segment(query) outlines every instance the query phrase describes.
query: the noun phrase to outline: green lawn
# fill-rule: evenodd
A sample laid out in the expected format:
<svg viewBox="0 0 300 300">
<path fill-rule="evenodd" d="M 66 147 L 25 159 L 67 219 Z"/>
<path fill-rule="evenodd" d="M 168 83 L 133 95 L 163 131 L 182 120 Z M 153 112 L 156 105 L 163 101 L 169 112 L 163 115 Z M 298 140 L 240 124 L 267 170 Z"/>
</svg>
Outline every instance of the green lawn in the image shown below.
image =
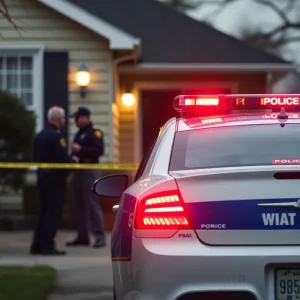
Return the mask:
<svg viewBox="0 0 300 300">
<path fill-rule="evenodd" d="M 31 267 L 7 266 L 9 267 L 0 267 L 0 300 L 43 300 L 47 294 L 53 290 L 56 284 L 57 280 L 57 276 L 56 272 L 53 268 L 45 266 Z"/>
</svg>

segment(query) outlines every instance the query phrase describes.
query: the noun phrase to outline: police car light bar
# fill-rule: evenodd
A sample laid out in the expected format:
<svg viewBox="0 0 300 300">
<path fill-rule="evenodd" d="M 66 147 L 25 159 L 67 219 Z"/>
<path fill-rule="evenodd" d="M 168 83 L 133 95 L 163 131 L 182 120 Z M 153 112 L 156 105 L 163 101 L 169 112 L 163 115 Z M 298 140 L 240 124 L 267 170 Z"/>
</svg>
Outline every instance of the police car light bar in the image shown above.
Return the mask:
<svg viewBox="0 0 300 300">
<path fill-rule="evenodd" d="M 281 107 L 297 109 L 298 111 L 300 108 L 300 94 L 236 94 L 234 95 L 181 95 L 177 96 L 174 100 L 174 109 L 179 112 L 184 112 L 198 109 L 202 110 L 206 108 L 213 108 L 218 109 L 235 110 L 268 109 L 277 108 L 279 111 Z"/>
</svg>

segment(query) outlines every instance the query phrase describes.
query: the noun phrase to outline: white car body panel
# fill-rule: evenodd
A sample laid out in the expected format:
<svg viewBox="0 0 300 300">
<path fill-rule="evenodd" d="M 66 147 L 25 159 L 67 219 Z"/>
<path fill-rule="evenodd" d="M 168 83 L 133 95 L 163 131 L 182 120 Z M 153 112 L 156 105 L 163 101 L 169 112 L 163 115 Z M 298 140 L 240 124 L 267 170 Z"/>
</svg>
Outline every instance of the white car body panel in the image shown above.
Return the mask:
<svg viewBox="0 0 300 300">
<path fill-rule="evenodd" d="M 288 180 L 276 181 L 272 175 L 279 171 L 300 170 L 300 165 L 272 166 L 229 167 L 205 169 L 169 171 L 169 165 L 177 121 L 173 118 L 166 123 L 154 147 L 141 177 L 124 191 L 117 214 L 117 220 L 121 219 L 123 214 L 125 222 L 122 227 L 117 221 L 113 233 L 112 248 L 119 243 L 124 243 L 119 247 L 121 255 L 130 254 L 128 259 L 115 259 L 117 254 L 112 250 L 113 263 L 113 275 L 116 298 L 120 300 L 142 299 L 147 300 L 172 300 L 207 299 L 182 296 L 189 293 L 197 292 L 232 291 L 237 292 L 242 291 L 248 293 L 244 300 L 278 300 L 275 295 L 274 278 L 275 267 L 300 269 L 300 229 L 290 230 L 259 229 L 223 230 L 206 230 L 200 228 L 184 230 L 162 230 L 160 238 L 151 238 L 151 231 L 135 230 L 134 225 L 134 215 L 136 211 L 136 202 L 127 208 L 123 206 L 127 199 L 134 201 L 160 184 L 176 180 L 180 191 L 187 207 L 196 203 L 209 204 L 225 201 L 250 203 L 253 207 L 251 199 L 261 203 L 265 200 L 276 199 L 300 199 L 300 186 L 298 180 Z M 279 128 L 278 120 L 271 119 L 267 120 L 243 121 L 221 124 L 206 125 L 205 128 L 215 128 L 229 126 L 245 126 L 261 124 L 273 124 Z M 183 121 L 178 120 L 178 131 L 192 130 Z M 284 120 L 284 124 L 300 124 L 300 119 Z M 295 213 L 300 219 L 300 211 Z M 120 237 L 126 232 L 125 238 Z M 228 210 L 229 215 L 231 210 L 229 205 Z M 212 300 L 221 298 L 207 298 Z M 245 220 L 247 215 L 244 210 Z"/>
</svg>

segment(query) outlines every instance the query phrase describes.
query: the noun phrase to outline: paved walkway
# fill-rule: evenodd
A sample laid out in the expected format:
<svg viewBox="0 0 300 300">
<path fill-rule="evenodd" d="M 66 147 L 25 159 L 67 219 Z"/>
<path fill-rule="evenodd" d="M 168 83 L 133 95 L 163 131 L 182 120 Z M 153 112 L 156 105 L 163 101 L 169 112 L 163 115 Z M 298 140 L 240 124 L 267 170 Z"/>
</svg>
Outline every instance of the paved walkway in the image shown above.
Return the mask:
<svg viewBox="0 0 300 300">
<path fill-rule="evenodd" d="M 67 248 L 68 255 L 63 257 L 53 257 L 31 256 L 28 254 L 30 241 L 32 236 L 32 232 L 24 232 L 12 233 L 0 232 L 0 265 L 49 265 L 58 270 L 58 285 L 53 294 L 49 296 L 48 300 L 108 300 L 112 300 L 112 276 L 111 263 L 109 253 L 110 235 L 107 239 L 107 247 L 102 249 L 96 249 L 84 247 L 76 248 Z M 74 236 L 74 232 L 62 231 L 57 235 L 57 241 L 59 249 L 63 249 L 65 241 L 72 239 Z"/>
</svg>

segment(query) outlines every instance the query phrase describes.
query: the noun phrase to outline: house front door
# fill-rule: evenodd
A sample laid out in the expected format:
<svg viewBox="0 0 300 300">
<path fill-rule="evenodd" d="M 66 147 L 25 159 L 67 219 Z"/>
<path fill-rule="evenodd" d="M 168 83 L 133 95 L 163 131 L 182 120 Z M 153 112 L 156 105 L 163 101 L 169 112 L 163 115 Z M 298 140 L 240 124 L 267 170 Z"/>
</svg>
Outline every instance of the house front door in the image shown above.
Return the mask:
<svg viewBox="0 0 300 300">
<path fill-rule="evenodd" d="M 176 111 L 173 108 L 173 101 L 176 96 L 181 94 L 181 90 L 145 90 L 141 92 L 141 112 L 142 134 L 142 158 L 147 154 L 158 135 L 161 126 L 163 126 L 167 120 L 177 115 Z"/>
<path fill-rule="evenodd" d="M 174 110 L 173 106 L 174 98 L 179 95 L 183 94 L 190 95 L 204 95 L 212 92 L 207 90 L 201 89 L 182 89 L 166 90 L 143 90 L 141 93 L 141 108 L 142 140 L 142 158 L 147 154 L 158 135 L 160 127 L 164 125 L 166 121 L 173 117 L 178 116 L 178 113 Z M 227 94 L 232 92 L 228 89 L 219 89 L 214 91 L 214 94 Z"/>
</svg>

